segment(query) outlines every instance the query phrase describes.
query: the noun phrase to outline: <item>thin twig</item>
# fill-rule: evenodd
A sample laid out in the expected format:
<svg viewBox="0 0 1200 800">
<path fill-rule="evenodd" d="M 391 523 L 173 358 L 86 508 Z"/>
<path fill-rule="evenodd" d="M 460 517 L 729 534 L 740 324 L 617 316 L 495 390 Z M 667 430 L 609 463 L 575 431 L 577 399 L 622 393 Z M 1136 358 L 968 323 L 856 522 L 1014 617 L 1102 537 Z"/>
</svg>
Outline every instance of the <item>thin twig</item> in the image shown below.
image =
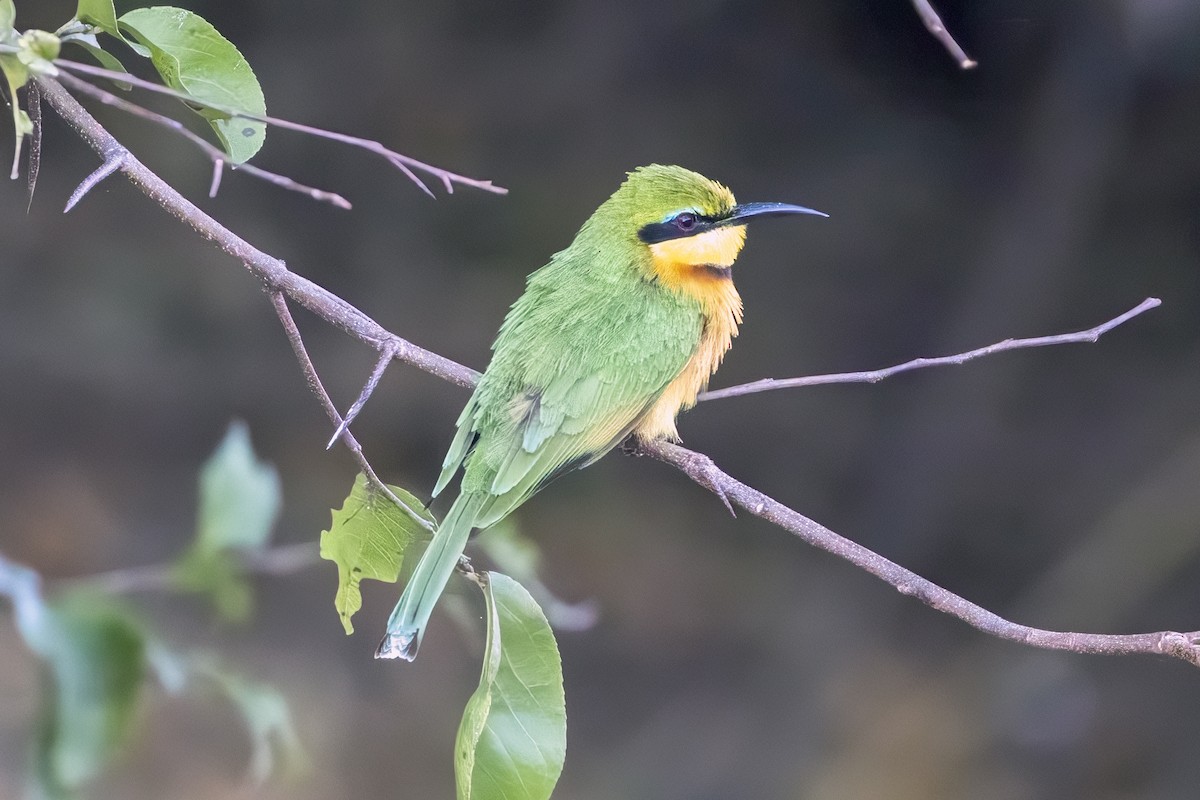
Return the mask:
<svg viewBox="0 0 1200 800">
<path fill-rule="evenodd" d="M 1147 298 L 1134 308 L 1102 324 L 1087 330 L 1071 333 L 1028 338 L 1010 339 L 955 355 L 932 358 L 918 358 L 891 367 L 870 371 L 816 375 L 785 379 L 768 378 L 703 393 L 698 399 L 702 401 L 713 400 L 774 390 L 837 383 L 875 383 L 899 373 L 923 368 L 963 364 L 978 358 L 1012 350 L 1077 343 L 1094 343 L 1104 334 L 1127 321 L 1161 304 L 1158 298 Z"/>
<path fill-rule="evenodd" d="M 348 210 L 352 207 L 349 201 L 338 194 L 305 185 L 285 176 L 245 163 L 238 165 L 232 164 L 225 152 L 189 129 L 178 120 L 147 109 L 63 71 L 58 77 L 59 81 L 72 89 L 89 95 L 106 104 L 170 129 L 196 146 L 209 158 L 213 165 L 213 173 L 208 197 L 216 197 L 223 171 L 227 167 L 263 180 L 285 189 L 305 194 L 317 201 L 328 202 L 337 207 Z"/>
<path fill-rule="evenodd" d="M 177 563 L 169 562 L 121 569 L 57 581 L 58 588 L 80 589 L 105 594 L 127 594 L 168 590 L 176 586 Z M 278 546 L 263 550 L 236 552 L 238 564 L 243 571 L 250 574 L 289 575 L 320 563 L 319 552 L 315 542 L 311 541 Z"/>
<path fill-rule="evenodd" d="M 150 91 L 166 95 L 238 118 L 251 120 L 325 139 L 336 141 L 380 155 L 398 168 L 427 194 L 434 197 L 428 186 L 415 175 L 414 170 L 426 173 L 439 179 L 450 194 L 456 184 L 504 195 L 508 190 L 487 180 L 474 179 L 428 164 L 390 149 L 379 142 L 310 126 L 271 116 L 251 113 L 229 106 L 209 102 L 160 84 L 131 75 L 64 59 L 55 59 L 54 64 L 61 68 L 125 83 Z"/>
<path fill-rule="evenodd" d="M 289 342 L 305 376 L 306 384 L 334 423 L 342 430 L 341 437 L 371 484 L 427 531 L 432 532 L 436 527 L 399 498 L 378 476 L 366 458 L 358 441 L 341 423 L 340 415 L 324 387 L 308 354 L 301 335 L 288 307 L 286 298 L 280 290 L 270 291 L 271 299 Z"/>
<path fill-rule="evenodd" d="M 709 457 L 660 440 L 637 446 L 643 452 L 676 467 L 698 484 L 718 490 L 726 499 L 788 531 L 798 537 L 869 572 L 905 594 L 914 596 L 937 610 L 961 619 L 986 633 L 1037 647 L 1087 653 L 1137 653 L 1170 655 L 1200 667 L 1200 633 L 1163 632 L 1127 635 L 1109 635 L 1046 631 L 1012 623 L 842 537 L 719 470 Z M 425 350 L 382 330 L 371 318 L 340 298 L 288 271 L 281 262 L 261 253 L 204 214 L 130 155 L 121 168 L 131 181 L 156 202 L 241 260 L 268 288 L 276 298 L 282 290 L 323 319 L 379 351 L 399 343 L 395 358 L 462 386 L 473 386 L 479 373 Z M 88 144 L 102 154 L 117 143 L 64 89 L 52 80 L 39 78 L 48 103 L 74 126 Z M 326 395 L 320 398 L 332 420 L 337 421 L 337 412 Z M 313 369 L 302 363 L 307 374 Z"/>
<path fill-rule="evenodd" d="M 928 0 L 912 0 L 913 5 L 925 26 L 934 37 L 939 40 L 963 70 L 977 67 L 977 62 L 969 57 L 958 44 L 945 27 L 939 15 Z"/>
</svg>

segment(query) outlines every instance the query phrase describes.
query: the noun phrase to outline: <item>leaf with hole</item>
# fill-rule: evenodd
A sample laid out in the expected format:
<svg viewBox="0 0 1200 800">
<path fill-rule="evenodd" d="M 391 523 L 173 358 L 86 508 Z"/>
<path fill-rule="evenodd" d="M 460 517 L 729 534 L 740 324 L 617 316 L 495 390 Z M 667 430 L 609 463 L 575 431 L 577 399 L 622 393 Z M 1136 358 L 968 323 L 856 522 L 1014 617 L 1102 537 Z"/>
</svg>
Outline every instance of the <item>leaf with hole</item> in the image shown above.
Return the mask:
<svg viewBox="0 0 1200 800">
<path fill-rule="evenodd" d="M 338 587 L 335 597 L 335 606 L 347 634 L 354 632 L 351 618 L 362 606 L 360 583 L 364 578 L 393 583 L 397 582 L 407 548 L 415 541 L 428 539 L 428 530 L 370 484 L 365 476 L 360 473 L 342 507 L 333 511 L 331 527 L 320 535 L 320 557 L 336 563 L 338 570 Z M 436 520 L 413 495 L 395 486 L 388 486 L 394 494 L 428 524 L 436 526 Z"/>
<path fill-rule="evenodd" d="M 263 116 L 266 112 L 264 95 L 251 67 L 241 53 L 208 22 L 192 12 L 172 7 L 152 7 L 132 10 L 119 18 L 120 29 L 148 50 L 152 63 L 167 86 L 186 93 L 198 102 L 189 106 L 210 123 L 232 161 L 239 164 L 248 160 L 264 145 L 266 124 L 238 115 L 238 111 Z"/>
</svg>

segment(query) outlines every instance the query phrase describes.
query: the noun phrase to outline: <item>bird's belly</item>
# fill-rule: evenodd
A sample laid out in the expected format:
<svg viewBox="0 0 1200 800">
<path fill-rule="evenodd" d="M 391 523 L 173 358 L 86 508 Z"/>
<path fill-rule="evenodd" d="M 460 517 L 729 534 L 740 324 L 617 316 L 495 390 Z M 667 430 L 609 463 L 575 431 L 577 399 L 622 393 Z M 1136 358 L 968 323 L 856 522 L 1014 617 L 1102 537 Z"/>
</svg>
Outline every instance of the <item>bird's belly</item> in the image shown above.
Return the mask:
<svg viewBox="0 0 1200 800">
<path fill-rule="evenodd" d="M 675 419 L 678 413 L 693 406 L 699 393 L 705 388 L 711 375 L 716 371 L 736 332 L 736 317 L 728 316 L 707 319 L 695 352 L 678 375 L 671 381 L 634 429 L 633 434 L 646 441 L 662 437 L 675 441 L 679 440 Z"/>
</svg>

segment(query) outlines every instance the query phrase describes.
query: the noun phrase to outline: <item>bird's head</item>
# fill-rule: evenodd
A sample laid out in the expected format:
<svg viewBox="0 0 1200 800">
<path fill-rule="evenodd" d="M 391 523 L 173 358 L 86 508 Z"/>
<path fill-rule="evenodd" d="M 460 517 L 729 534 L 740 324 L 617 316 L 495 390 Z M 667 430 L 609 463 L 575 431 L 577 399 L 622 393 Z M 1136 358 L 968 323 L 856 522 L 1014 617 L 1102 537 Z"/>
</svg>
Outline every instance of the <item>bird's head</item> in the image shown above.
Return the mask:
<svg viewBox="0 0 1200 800">
<path fill-rule="evenodd" d="M 796 214 L 827 215 L 805 207 L 780 203 L 754 203 L 738 204 L 728 188 L 697 173 L 677 166 L 649 165 L 630 172 L 627 179 L 606 204 L 640 245 L 648 249 L 654 269 L 660 273 L 689 266 L 728 272 L 744 244 L 746 223 L 757 217 Z M 617 221 L 610 217 L 609 226 Z"/>
</svg>

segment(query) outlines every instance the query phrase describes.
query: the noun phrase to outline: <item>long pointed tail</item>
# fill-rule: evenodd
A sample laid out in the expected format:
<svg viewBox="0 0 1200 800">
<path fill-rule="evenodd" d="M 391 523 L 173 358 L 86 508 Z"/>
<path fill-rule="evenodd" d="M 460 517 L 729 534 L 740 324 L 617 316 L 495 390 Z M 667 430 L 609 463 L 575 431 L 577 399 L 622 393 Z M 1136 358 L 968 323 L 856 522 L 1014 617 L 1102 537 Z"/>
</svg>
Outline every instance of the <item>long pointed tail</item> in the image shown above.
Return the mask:
<svg viewBox="0 0 1200 800">
<path fill-rule="evenodd" d="M 476 512 L 484 499 L 483 495 L 467 494 L 458 497 L 437 530 L 417 565 L 388 621 L 386 633 L 376 652 L 376 658 L 402 658 L 411 662 L 415 657 L 427 623 L 435 606 L 456 566 L 469 538 Z"/>
</svg>

